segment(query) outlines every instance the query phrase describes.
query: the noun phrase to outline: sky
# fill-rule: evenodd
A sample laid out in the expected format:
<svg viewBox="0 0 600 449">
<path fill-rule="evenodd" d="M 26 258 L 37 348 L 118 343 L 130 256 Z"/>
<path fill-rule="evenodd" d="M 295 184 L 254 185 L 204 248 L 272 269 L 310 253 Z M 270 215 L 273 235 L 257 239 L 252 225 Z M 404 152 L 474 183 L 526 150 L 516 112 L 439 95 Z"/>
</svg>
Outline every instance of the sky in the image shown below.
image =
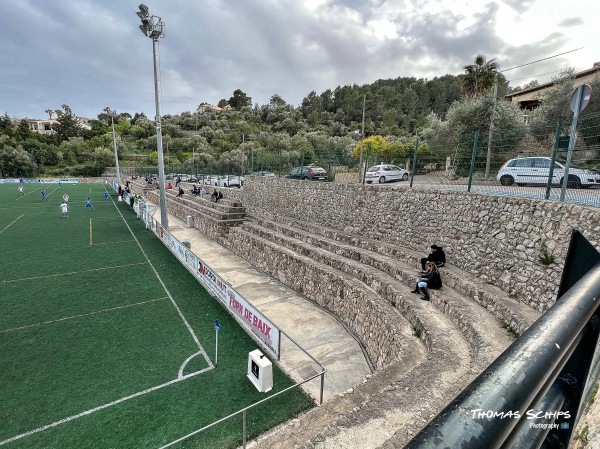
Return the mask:
<svg viewBox="0 0 600 449">
<path fill-rule="evenodd" d="M 503 73 L 514 87 L 534 79 L 545 83 L 569 66 L 579 71 L 591 68 L 594 62 L 600 62 L 600 40 L 594 24 L 600 16 L 600 1 L 591 0 L 360 0 L 145 0 L 151 15 L 160 16 L 165 24 L 165 36 L 158 42 L 158 56 L 161 114 L 177 114 L 187 111 L 194 112 L 200 103 L 217 104 L 221 98 L 229 99 L 238 88 L 262 106 L 275 94 L 296 107 L 313 89 L 317 94 L 337 86 L 372 83 L 377 80 L 401 77 L 432 78 L 449 74 L 457 75 L 480 54 L 499 63 L 500 71 L 576 49 L 580 50 Z M 155 116 L 152 40 L 139 31 L 140 20 L 136 14 L 140 0 L 0 0 L 0 113 L 16 118 L 47 118 L 45 111 L 68 104 L 76 115 L 95 119 L 105 107 L 132 114 L 143 111 L 149 118 Z"/>
</svg>

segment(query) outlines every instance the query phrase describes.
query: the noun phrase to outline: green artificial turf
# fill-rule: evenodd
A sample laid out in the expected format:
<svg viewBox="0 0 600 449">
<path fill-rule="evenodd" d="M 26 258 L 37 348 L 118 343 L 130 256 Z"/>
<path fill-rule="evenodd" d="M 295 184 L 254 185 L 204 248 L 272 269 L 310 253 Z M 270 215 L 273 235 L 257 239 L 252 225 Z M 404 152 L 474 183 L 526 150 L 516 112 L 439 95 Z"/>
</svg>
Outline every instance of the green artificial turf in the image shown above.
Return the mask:
<svg viewBox="0 0 600 449">
<path fill-rule="evenodd" d="M 248 353 L 258 347 L 216 300 L 210 296 L 159 240 L 110 189 L 111 200 L 104 202 L 105 186 L 85 184 L 71 185 L 25 184 L 25 196 L 18 196 L 17 184 L 0 185 L 0 448 L 157 448 L 294 384 L 274 363 L 274 389 L 267 394 L 257 392 L 246 376 Z M 310 407 L 309 397 L 297 388 L 247 412 L 248 437 L 255 436 Z M 177 446 L 193 448 L 228 448 L 241 444 L 242 419 L 239 415 Z M 221 321 L 218 368 L 210 369 L 215 351 L 214 319 Z M 178 371 L 186 359 L 201 351 L 179 313 L 194 332 L 210 362 L 201 353 L 191 358 L 179 379 Z M 61 218 L 60 204 L 64 193 L 69 193 L 69 218 Z M 83 210 L 88 196 L 93 202 L 94 210 Z M 39 191 L 45 187 L 49 201 L 42 201 Z"/>
</svg>

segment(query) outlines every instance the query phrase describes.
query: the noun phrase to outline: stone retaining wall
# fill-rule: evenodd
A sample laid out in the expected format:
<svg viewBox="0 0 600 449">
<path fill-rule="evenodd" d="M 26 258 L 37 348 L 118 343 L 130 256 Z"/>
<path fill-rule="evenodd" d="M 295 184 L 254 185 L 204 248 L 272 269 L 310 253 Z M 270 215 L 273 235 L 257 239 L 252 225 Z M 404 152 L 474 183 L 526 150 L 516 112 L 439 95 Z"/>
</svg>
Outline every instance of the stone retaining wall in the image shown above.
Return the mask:
<svg viewBox="0 0 600 449">
<path fill-rule="evenodd" d="M 227 213 L 224 211 L 221 217 L 208 215 L 207 211 L 202 211 L 198 204 L 185 198 L 175 198 L 176 195 L 167 192 L 167 211 L 171 214 L 185 222 L 187 216 L 192 216 L 194 227 L 209 237 L 216 240 L 229 232 L 229 227 L 240 224 L 242 220 L 226 220 Z M 140 194 L 149 201 L 155 204 L 160 204 L 159 194 L 159 190 L 154 188 L 143 188 L 142 185 L 134 181 L 132 184 L 132 192 Z M 207 208 L 215 205 L 207 201 Z M 229 192 L 224 192 L 225 198 L 229 198 Z M 220 211 L 215 211 L 216 215 Z"/>
<path fill-rule="evenodd" d="M 376 300 L 376 295 L 362 283 L 349 276 L 340 276 L 338 272 L 323 264 L 289 250 L 262 238 L 242 232 L 233 231 L 233 249 L 256 267 L 267 273 L 333 313 L 350 329 L 358 336 L 375 368 L 382 368 L 405 355 L 408 351 L 406 337 L 398 327 L 392 307 L 388 302 Z M 417 317 L 413 320 L 415 328 L 425 331 Z M 425 344 L 429 343 L 428 333 L 424 336 Z"/>
<path fill-rule="evenodd" d="M 542 312 L 554 303 L 572 230 L 576 226 L 597 248 L 600 225 L 600 210 L 591 207 L 531 199 L 490 196 L 461 192 L 408 189 L 404 186 L 369 186 L 273 179 L 248 178 L 241 192 L 241 199 L 249 214 L 276 220 L 278 215 L 310 222 L 398 245 L 427 254 L 429 245 L 434 243 L 444 248 L 449 262 L 491 284 L 499 287 L 517 299 Z M 546 266 L 538 261 L 544 247 L 555 257 L 556 263 Z"/>
</svg>

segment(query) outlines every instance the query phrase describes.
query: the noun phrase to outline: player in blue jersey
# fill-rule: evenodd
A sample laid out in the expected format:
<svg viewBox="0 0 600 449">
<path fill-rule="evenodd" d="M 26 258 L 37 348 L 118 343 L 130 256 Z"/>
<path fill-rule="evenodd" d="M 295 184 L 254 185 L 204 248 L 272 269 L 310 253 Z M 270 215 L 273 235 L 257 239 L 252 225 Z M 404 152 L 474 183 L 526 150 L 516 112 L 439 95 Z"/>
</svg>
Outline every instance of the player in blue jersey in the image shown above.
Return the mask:
<svg viewBox="0 0 600 449">
<path fill-rule="evenodd" d="M 104 194 L 105 201 L 109 201 L 109 192 L 107 191 L 105 191 Z"/>
<path fill-rule="evenodd" d="M 49 201 L 46 195 L 46 194 L 45 190 L 41 190 L 40 195 L 41 193 L 41 199 L 43 202 L 44 198 L 46 201 Z"/>
<path fill-rule="evenodd" d="M 88 197 L 85 203 L 85 210 L 87 210 L 89 206 L 90 207 L 91 207 L 93 211 L 94 209 L 92 203 L 92 202 L 89 197 Z"/>
</svg>

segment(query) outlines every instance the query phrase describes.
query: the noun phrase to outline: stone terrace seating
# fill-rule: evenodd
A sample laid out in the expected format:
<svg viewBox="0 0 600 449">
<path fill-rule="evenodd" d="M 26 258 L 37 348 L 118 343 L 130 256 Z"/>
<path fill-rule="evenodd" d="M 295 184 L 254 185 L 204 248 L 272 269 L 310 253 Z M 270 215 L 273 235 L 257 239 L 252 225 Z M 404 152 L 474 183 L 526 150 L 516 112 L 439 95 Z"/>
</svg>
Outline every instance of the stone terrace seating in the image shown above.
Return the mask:
<svg viewBox="0 0 600 449">
<path fill-rule="evenodd" d="M 193 216 L 194 227 L 200 230 L 207 235 L 214 238 L 224 235 L 228 232 L 231 227 L 239 225 L 244 222 L 246 215 L 246 210 L 238 200 L 230 199 L 226 197 L 215 203 L 210 201 L 210 197 L 208 194 L 204 199 L 193 195 L 187 190 L 182 197 L 177 197 L 178 191 L 175 189 L 170 189 L 166 191 L 167 199 L 167 207 L 170 213 L 185 221 L 186 216 Z M 155 204 L 159 204 L 159 190 L 153 187 L 146 188 L 143 184 L 137 181 L 131 181 L 133 192 L 142 192 L 142 195 Z"/>
<path fill-rule="evenodd" d="M 345 232 L 301 221 L 279 217 L 277 222 L 262 219 L 255 219 L 257 223 L 263 226 L 272 228 L 292 236 L 309 236 L 314 239 L 318 236 L 323 236 L 326 245 L 337 245 L 342 248 L 356 252 L 352 257 L 363 258 L 369 253 L 375 253 L 392 258 L 396 261 L 403 263 L 397 266 L 411 286 L 413 286 L 417 269 L 420 270 L 420 260 L 423 255 L 409 249 Z M 517 302 L 506 293 L 497 287 L 491 285 L 452 265 L 450 254 L 448 263 L 440 269 L 444 285 L 479 304 L 488 310 L 513 334 L 520 336 L 541 314 L 525 304 Z M 447 289 L 443 289 L 439 291 L 431 290 L 433 298 L 443 297 Z"/>
<path fill-rule="evenodd" d="M 232 230 L 221 242 L 255 265 L 334 313 L 361 339 L 378 369 L 371 380 L 357 387 L 348 395 L 329 401 L 322 408 L 311 411 L 286 426 L 259 439 L 258 447 L 312 447 L 316 443 L 342 446 L 344 441 L 351 447 L 400 447 L 479 372 L 489 365 L 512 341 L 513 335 L 522 332 L 538 317 L 538 313 L 513 300 L 500 290 L 483 283 L 448 265 L 441 270 L 445 288 L 433 292 L 431 303 L 419 300 L 418 296 L 409 292 L 414 285 L 419 256 L 412 251 L 320 226 L 278 216 L 277 221 L 255 218 Z M 401 370 L 393 358 L 379 356 L 375 349 L 382 346 L 381 338 L 367 314 L 386 312 L 389 319 L 408 320 L 425 343 L 429 352 L 426 358 L 408 370 Z M 349 275 L 372 290 L 370 303 L 379 303 L 378 307 L 371 306 L 366 314 L 364 305 L 350 300 L 344 288 Z"/>
</svg>

